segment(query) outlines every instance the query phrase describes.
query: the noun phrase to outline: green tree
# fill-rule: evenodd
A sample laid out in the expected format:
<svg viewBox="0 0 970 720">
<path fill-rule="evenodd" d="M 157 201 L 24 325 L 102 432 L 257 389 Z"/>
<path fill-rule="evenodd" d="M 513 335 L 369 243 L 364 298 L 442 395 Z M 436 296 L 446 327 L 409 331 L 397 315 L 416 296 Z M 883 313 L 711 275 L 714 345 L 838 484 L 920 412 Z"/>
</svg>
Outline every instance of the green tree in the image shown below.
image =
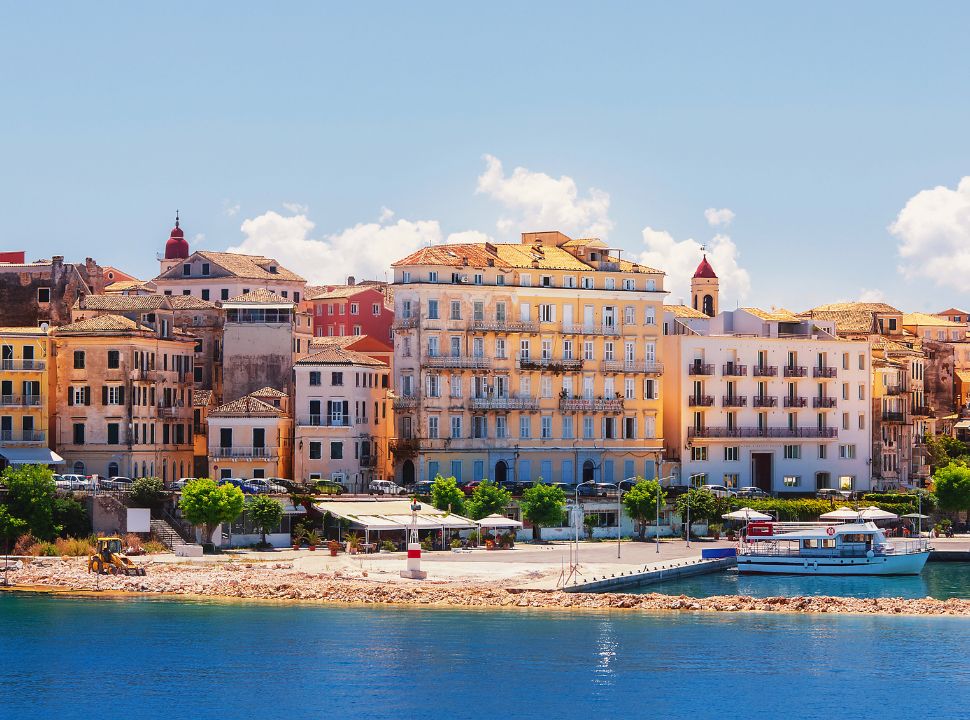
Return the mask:
<svg viewBox="0 0 970 720">
<path fill-rule="evenodd" d="M 640 541 L 644 540 L 646 528 L 652 522 L 658 521 L 658 509 L 666 503 L 666 494 L 661 487 L 658 480 L 646 480 L 639 476 L 636 483 L 622 498 L 622 503 L 627 514 L 634 520 Z"/>
<path fill-rule="evenodd" d="M 691 524 L 701 521 L 709 521 L 717 516 L 718 505 L 717 500 L 709 491 L 691 487 L 687 492 L 679 496 L 676 501 L 676 508 L 682 519 L 686 522 L 688 504 Z M 685 531 L 690 534 L 691 528 L 685 526 Z"/>
<path fill-rule="evenodd" d="M 538 483 L 524 490 L 520 504 L 523 517 L 533 525 L 533 540 L 541 540 L 541 527 L 560 526 L 563 521 L 566 502 L 566 496 L 561 487 Z"/>
<path fill-rule="evenodd" d="M 183 489 L 179 506 L 183 515 L 189 522 L 202 530 L 202 539 L 204 544 L 210 544 L 213 531 L 219 524 L 232 522 L 242 513 L 245 503 L 245 497 L 240 489 L 230 484 L 218 485 L 211 479 L 201 478 L 187 483 Z"/>
<path fill-rule="evenodd" d="M 6 557 L 9 553 L 10 545 L 11 541 L 25 531 L 27 527 L 27 523 L 21 519 L 11 516 L 6 506 L 0 504 L 0 540 L 2 540 L 4 547 L 4 585 L 7 585 L 7 579 L 8 561 Z"/>
<path fill-rule="evenodd" d="M 91 535 L 92 529 L 90 517 L 85 507 L 75 499 L 68 497 L 59 497 L 54 500 L 53 518 L 55 524 L 61 528 L 61 534 L 68 537 L 81 538 Z"/>
<path fill-rule="evenodd" d="M 948 512 L 970 511 L 970 468 L 964 465 L 951 462 L 947 465 L 937 470 L 934 476 L 935 493 L 939 508 Z"/>
<path fill-rule="evenodd" d="M 465 511 L 471 519 L 478 520 L 493 514 L 504 514 L 505 510 L 511 501 L 511 493 L 489 480 L 485 479 L 475 488 L 471 498 L 465 504 Z"/>
<path fill-rule="evenodd" d="M 453 477 L 444 478 L 439 474 L 435 478 L 432 484 L 431 491 L 431 503 L 436 509 L 450 511 L 457 514 L 462 515 L 464 510 L 465 496 L 461 489 L 458 487 L 456 479 Z"/>
<path fill-rule="evenodd" d="M 165 496 L 164 484 L 160 478 L 150 477 L 143 477 L 134 480 L 131 487 L 131 500 L 134 504 L 134 507 L 153 508 L 160 506 Z"/>
<path fill-rule="evenodd" d="M 970 452 L 970 448 L 964 443 L 948 435 L 926 435 L 924 439 L 932 468 L 937 469 L 942 468 L 958 458 L 966 457 Z"/>
<path fill-rule="evenodd" d="M 276 499 L 266 496 L 257 496 L 246 506 L 246 511 L 254 526 L 260 530 L 261 536 L 261 544 L 266 546 L 266 534 L 279 525 L 283 517 L 283 505 Z"/>
<path fill-rule="evenodd" d="M 25 521 L 30 532 L 37 537 L 44 540 L 51 540 L 58 535 L 62 528 L 54 521 L 54 503 L 56 492 L 52 471 L 45 467 L 37 465 L 25 465 L 17 467 L 9 466 L 4 470 L 0 479 L 7 488 L 7 504 L 10 515 Z"/>
</svg>

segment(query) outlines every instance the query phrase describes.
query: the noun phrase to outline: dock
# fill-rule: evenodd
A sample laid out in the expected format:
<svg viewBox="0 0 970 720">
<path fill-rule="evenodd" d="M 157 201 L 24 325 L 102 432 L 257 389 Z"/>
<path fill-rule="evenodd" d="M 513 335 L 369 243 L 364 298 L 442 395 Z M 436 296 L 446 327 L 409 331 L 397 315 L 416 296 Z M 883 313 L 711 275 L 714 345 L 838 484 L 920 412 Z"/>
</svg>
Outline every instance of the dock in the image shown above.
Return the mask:
<svg viewBox="0 0 970 720">
<path fill-rule="evenodd" d="M 651 585 L 674 579 L 717 572 L 736 566 L 736 557 L 706 558 L 698 556 L 663 561 L 647 565 L 641 569 L 612 574 L 608 577 L 594 577 L 588 580 L 560 588 L 566 592 L 606 592 L 619 591 Z"/>
</svg>

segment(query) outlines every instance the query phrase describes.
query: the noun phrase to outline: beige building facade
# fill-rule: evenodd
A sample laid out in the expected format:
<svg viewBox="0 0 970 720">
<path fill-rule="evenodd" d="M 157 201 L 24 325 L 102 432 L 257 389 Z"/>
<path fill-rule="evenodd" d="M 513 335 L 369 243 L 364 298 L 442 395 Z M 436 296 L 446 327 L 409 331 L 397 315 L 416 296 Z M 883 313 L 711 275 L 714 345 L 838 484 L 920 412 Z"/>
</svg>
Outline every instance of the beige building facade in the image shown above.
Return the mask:
<svg viewBox="0 0 970 720">
<path fill-rule="evenodd" d="M 214 478 L 240 478 L 245 479 L 279 477 L 290 479 L 292 470 L 293 423 L 289 396 L 279 390 L 267 387 L 208 411 L 208 439 L 209 467 Z"/>
</svg>

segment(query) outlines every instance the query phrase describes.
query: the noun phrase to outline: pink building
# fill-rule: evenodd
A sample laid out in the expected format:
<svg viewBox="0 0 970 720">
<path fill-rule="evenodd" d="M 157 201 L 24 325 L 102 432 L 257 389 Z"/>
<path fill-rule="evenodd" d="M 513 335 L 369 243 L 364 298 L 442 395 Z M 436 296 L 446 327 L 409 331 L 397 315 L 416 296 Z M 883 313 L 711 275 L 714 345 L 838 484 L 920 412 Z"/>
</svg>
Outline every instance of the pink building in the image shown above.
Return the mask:
<svg viewBox="0 0 970 720">
<path fill-rule="evenodd" d="M 393 301 L 389 296 L 389 289 L 387 283 L 372 281 L 355 282 L 353 277 L 349 277 L 347 285 L 307 287 L 302 307 L 313 316 L 314 337 L 367 335 L 385 342 L 392 342 L 392 326 L 394 318 Z"/>
</svg>

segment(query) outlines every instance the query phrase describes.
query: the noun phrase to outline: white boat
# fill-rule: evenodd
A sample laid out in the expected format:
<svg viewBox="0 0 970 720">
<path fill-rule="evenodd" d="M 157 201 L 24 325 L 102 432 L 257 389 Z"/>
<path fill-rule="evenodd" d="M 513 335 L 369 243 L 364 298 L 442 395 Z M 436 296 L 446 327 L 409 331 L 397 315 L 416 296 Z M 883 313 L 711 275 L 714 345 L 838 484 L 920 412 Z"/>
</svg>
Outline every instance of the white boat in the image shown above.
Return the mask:
<svg viewBox="0 0 970 720">
<path fill-rule="evenodd" d="M 748 524 L 745 536 L 739 546 L 737 564 L 739 573 L 839 575 L 917 575 L 922 571 L 931 550 L 926 539 L 889 541 L 884 534 L 872 521 L 843 523 L 808 523 L 754 522 Z"/>
</svg>

